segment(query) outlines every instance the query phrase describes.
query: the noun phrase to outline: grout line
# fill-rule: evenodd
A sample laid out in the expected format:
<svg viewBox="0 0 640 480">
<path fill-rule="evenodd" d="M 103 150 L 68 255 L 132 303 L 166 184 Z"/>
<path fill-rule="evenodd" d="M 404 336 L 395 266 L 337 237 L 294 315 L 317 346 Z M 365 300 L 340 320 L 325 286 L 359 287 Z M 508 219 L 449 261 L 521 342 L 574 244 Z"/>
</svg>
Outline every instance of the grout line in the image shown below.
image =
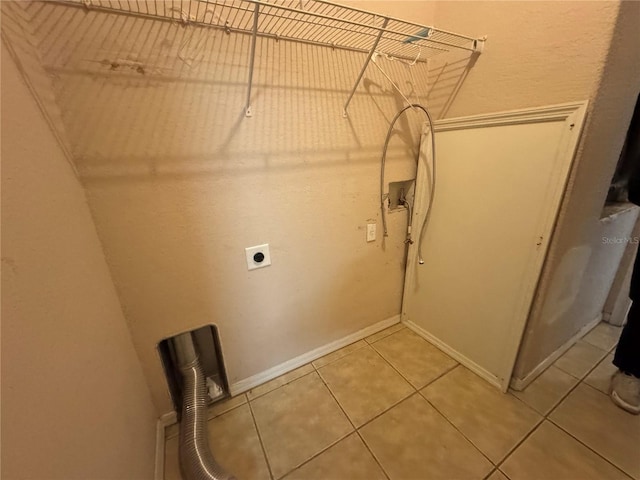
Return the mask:
<svg viewBox="0 0 640 480">
<path fill-rule="evenodd" d="M 503 476 L 509 480 L 511 480 L 511 477 L 510 477 L 503 471 L 499 468 L 496 468 L 496 471 L 500 472 Z"/>
<path fill-rule="evenodd" d="M 460 363 L 456 362 L 456 364 L 443 372 L 423 386 L 422 386 L 417 389 L 418 393 L 422 390 L 426 388 L 445 376 L 449 373 L 458 368 L 459 367 L 465 368 Z M 484 378 L 483 381 L 485 381 Z"/>
<path fill-rule="evenodd" d="M 368 420 L 358 427 L 356 427 L 351 420 L 342 407 L 342 406 L 333 393 L 328 385 L 325 381 L 320 371 L 318 369 L 318 374 L 338 404 L 354 427 L 356 431 L 362 428 L 375 420 L 416 393 L 418 392 L 413 385 L 400 374 L 405 381 L 406 381 L 413 391 L 408 394 L 392 404 Z M 375 349 L 371 349 L 378 355 L 388 364 L 388 363 Z M 396 369 L 392 367 L 395 372 L 400 373 Z M 319 368 L 323 368 L 323 366 Z"/>
<path fill-rule="evenodd" d="M 376 335 L 385 331 L 386 330 L 382 330 L 382 331 L 364 338 L 365 342 L 369 345 L 372 345 L 377 342 L 387 338 L 394 334 L 399 332 L 406 328 L 408 328 L 401 323 L 403 322 L 401 322 L 388 328 L 393 328 L 397 325 L 402 325 L 402 327 L 386 335 L 380 337 L 373 341 L 369 341 L 368 338 L 374 335 Z"/>
<path fill-rule="evenodd" d="M 626 474 L 621 468 L 613 464 L 601 454 L 564 429 L 549 417 L 566 399 L 573 391 L 577 389 L 580 384 L 584 384 L 591 388 L 595 388 L 583 381 L 606 359 L 606 355 L 600 359 L 581 377 L 576 377 L 563 370 L 556 366 L 557 368 L 573 377 L 578 379 L 575 385 L 568 390 L 552 407 L 546 414 L 542 415 L 542 419 L 531 432 L 530 432 L 517 444 L 515 448 L 511 449 L 505 457 L 497 464 L 498 470 L 504 463 L 517 449 L 525 441 L 535 432 L 544 421 L 548 421 L 559 428 L 580 443 L 595 453 L 601 458 L 615 467 L 622 472 Z M 509 394 L 530 408 L 532 408 L 523 400 L 512 394 L 508 393 Z M 596 388 L 595 390 L 602 394 L 603 393 Z M 555 362 L 549 366 L 555 366 Z"/>
<path fill-rule="evenodd" d="M 537 431 L 539 427 L 543 424 L 547 417 L 541 416 L 530 431 L 525 434 L 512 448 L 507 451 L 505 455 L 501 459 L 501 460 L 495 463 L 497 469 L 499 469 L 510 456 L 530 437 L 533 433 Z"/>
<path fill-rule="evenodd" d="M 584 442 L 569 431 L 553 419 L 549 418 L 547 420 L 551 423 L 557 427 L 591 451 L 621 472 L 630 477 L 633 478 L 631 474 L 627 473 L 623 468 L 615 464 L 600 453 L 592 447 Z M 599 390 L 594 387 L 590 385 L 585 383 L 584 385 L 588 388 L 594 390 L 601 395 L 608 396 Z"/>
<path fill-rule="evenodd" d="M 443 352 L 442 353 L 456 363 L 455 365 L 448 369 L 444 371 L 436 377 L 425 384 L 419 387 L 415 387 L 409 379 L 397 368 L 387 359 L 384 356 L 381 352 L 377 350 L 373 344 L 368 345 L 397 373 L 406 381 L 412 386 L 417 393 L 421 390 L 432 384 L 461 365 L 460 363 L 450 357 L 450 356 Z M 425 339 L 423 339 L 428 345 L 433 346 L 430 342 Z M 390 335 L 392 335 L 399 332 L 403 329 L 401 329 L 396 332 L 394 332 Z"/>
<path fill-rule="evenodd" d="M 279 480 L 289 475 L 300 468 L 355 432 L 356 431 L 354 426 L 331 391 L 327 388 L 347 419 L 351 423 L 353 430 L 340 437 L 314 454 L 310 457 L 281 476 L 276 478 L 273 474 L 264 447 L 254 416 L 254 420 L 265 458 L 269 467 L 269 470 L 272 480 Z M 315 373 L 321 380 L 326 387 L 324 380 L 311 361 L 310 363 L 304 365 L 312 365 L 314 371 L 310 372 L 287 383 L 282 385 L 271 391 L 263 395 L 258 396 L 252 400 L 248 400 L 249 405 L 253 401 L 299 379 Z M 251 409 L 252 414 L 253 416 L 253 409 Z"/>
<path fill-rule="evenodd" d="M 626 475 L 633 479 L 633 477 L 620 467 L 609 460 L 592 447 L 586 444 L 567 430 L 562 426 L 552 419 L 548 418 L 547 421 L 555 426 L 561 430 L 582 445 L 602 459 L 606 462 L 614 467 L 619 471 Z"/>
<path fill-rule="evenodd" d="M 290 384 L 315 372 L 315 368 L 311 362 L 298 367 L 298 368 L 266 382 L 253 388 L 243 393 L 247 398 L 248 402 L 256 400 L 269 394 L 282 387 Z M 258 388 L 268 383 L 276 380 L 282 377 L 294 372 L 307 366 L 307 365 L 311 365 L 314 370 L 307 373 L 303 374 L 284 383 L 275 387 L 269 391 L 259 394 L 252 398 L 249 397 L 249 392 L 256 388 Z"/>
<path fill-rule="evenodd" d="M 281 476 L 274 480 L 281 480 L 298 470 L 337 444 L 351 435 L 355 433 L 355 430 L 347 433 L 341 436 L 314 454 L 310 457 L 294 467 Z"/>
<path fill-rule="evenodd" d="M 365 422 L 356 429 L 359 430 L 368 425 L 398 405 L 411 397 L 417 393 L 415 390 L 391 405 L 370 419 Z"/>
<path fill-rule="evenodd" d="M 412 389 L 416 392 L 418 392 L 418 390 L 406 376 L 404 375 L 388 360 L 371 344 L 370 345 L 370 346 L 375 353 L 388 365 L 410 385 Z"/>
<path fill-rule="evenodd" d="M 388 365 L 406 381 L 413 391 L 374 416 L 358 427 L 356 427 L 326 382 L 318 368 L 316 370 L 319 376 L 335 400 L 338 405 L 354 428 L 360 439 L 374 459 L 387 479 L 390 479 L 389 475 L 384 468 L 378 458 L 369 446 L 361 434 L 359 430 L 371 423 L 378 418 L 412 396 L 419 392 L 408 379 L 407 379 L 385 358 L 373 347 L 373 343 L 369 343 L 365 338 L 366 345 L 361 348 L 369 347 Z M 402 328 L 378 340 L 382 340 L 404 329 Z M 457 367 L 457 364 L 437 378 L 439 378 Z M 351 352 L 340 358 L 343 358 L 362 349 L 358 349 L 353 352 Z M 325 364 L 319 368 L 325 367 Z"/>
<path fill-rule="evenodd" d="M 385 476 L 387 480 L 390 480 L 390 476 L 386 471 L 383 466 L 381 462 L 375 454 L 371 449 L 359 430 L 357 428 L 356 432 L 362 443 L 370 454 Z"/>
<path fill-rule="evenodd" d="M 543 414 L 532 407 L 522 399 L 510 392 L 507 393 L 514 397 L 527 406 L 546 418 L 576 389 L 580 383 L 583 383 L 586 379 L 606 358 L 607 354 L 596 362 L 587 372 L 580 377 L 577 377 L 573 374 L 567 372 L 553 363 L 548 368 L 544 370 L 538 378 L 550 368 L 554 367 L 566 374 L 577 380 L 576 384 L 573 386 L 554 403 L 547 413 Z M 523 394 L 526 390 L 526 387 L 522 392 Z"/>
<path fill-rule="evenodd" d="M 274 480 L 274 476 L 266 451 L 260 430 L 258 426 L 252 406 L 250 401 L 247 397 L 247 404 L 249 407 L 253 422 L 261 447 L 263 454 L 269 473 L 270 479 Z"/>
<path fill-rule="evenodd" d="M 228 397 L 225 401 L 229 401 L 235 398 L 238 398 L 245 395 L 245 401 L 226 410 L 222 412 L 210 416 L 212 410 L 215 405 L 215 403 L 209 406 L 207 413 L 207 420 L 211 420 L 218 417 L 230 412 L 248 403 L 248 399 L 244 393 L 233 397 Z"/>
<path fill-rule="evenodd" d="M 492 475 L 496 472 L 496 468 L 494 467 L 488 474 L 484 476 L 482 480 L 487 480 Z"/>
<path fill-rule="evenodd" d="M 500 468 L 511 455 L 547 420 L 618 470 L 626 474 L 624 470 L 611 462 L 598 452 L 584 443 L 551 419 L 549 417 L 579 385 L 583 383 L 602 394 L 604 393 L 583 382 L 606 358 L 615 348 L 608 352 L 601 349 L 605 354 L 586 373 L 579 377 L 565 371 L 554 363 L 550 365 L 577 379 L 577 383 L 557 400 L 545 415 L 537 411 L 522 399 L 510 392 L 506 393 L 536 413 L 541 417 L 530 431 L 519 440 L 503 457 L 500 461 L 495 463 L 430 401 L 421 391 L 462 365 L 458 363 L 421 387 L 416 387 L 387 359 L 375 348 L 374 343 L 364 338 L 362 346 L 326 364 L 316 367 L 313 361 L 305 365 L 311 365 L 312 371 L 276 387 L 272 390 L 251 399 L 247 396 L 247 400 L 266 463 L 272 480 L 275 479 L 268 460 L 252 406 L 252 402 L 280 388 L 315 372 L 319 377 L 336 403 L 351 425 L 353 430 L 330 444 L 285 474 L 283 477 L 302 467 L 338 443 L 354 433 L 356 433 L 386 477 L 390 478 L 386 471 L 361 434 L 360 430 L 401 403 L 417 393 L 430 405 L 457 431 L 487 459 L 494 467 L 485 478 L 489 478 L 494 472 L 499 472 L 509 478 Z M 409 384 L 413 391 L 409 394 L 391 405 L 358 427 L 354 423 L 348 415 L 321 374 L 319 370 L 369 346 L 378 356 Z M 377 340 L 380 341 L 393 335 L 404 329 L 399 329 Z M 241 404 L 227 412 L 245 404 Z M 345 348 L 358 342 L 354 343 L 344 347 Z"/>
<path fill-rule="evenodd" d="M 296 466 L 291 470 L 285 473 L 281 478 L 286 476 L 299 469 L 326 451 L 335 445 L 349 436 L 356 432 L 355 426 L 342 407 L 335 397 L 333 393 L 328 386 L 318 371 L 316 370 L 317 375 L 321 380 L 323 384 L 327 389 L 347 420 L 351 424 L 352 430 L 346 434 L 340 437 L 323 448 L 304 461 L 300 464 Z"/>
<path fill-rule="evenodd" d="M 406 397 L 385 410 L 359 427 L 358 430 L 364 427 L 388 411 L 415 394 L 419 395 L 422 398 L 440 415 L 457 431 L 483 456 L 488 460 L 490 464 L 497 468 L 496 464 L 477 446 L 464 434 L 439 410 L 422 394 L 421 390 L 423 390 L 457 368 L 463 366 L 458 362 L 456 360 L 456 364 L 419 388 L 414 386 L 404 375 L 371 344 L 370 345 L 375 352 L 414 389 L 414 393 Z"/>
<path fill-rule="evenodd" d="M 497 467 L 494 466 L 494 467 L 488 474 L 483 477 L 483 480 L 487 480 L 497 471 Z"/>
<path fill-rule="evenodd" d="M 357 429 L 357 428 L 352 420 L 342 406 L 331 389 L 329 387 L 325 380 L 319 372 L 318 371 L 318 375 L 322 382 L 325 387 L 340 409 L 343 414 L 347 419 L 351 425 L 354 431 L 358 430 Z"/>
<path fill-rule="evenodd" d="M 463 432 L 442 412 L 421 392 L 417 393 L 440 415 L 466 440 L 484 457 L 487 459 L 494 468 L 494 472 L 497 468 L 497 463 L 492 460 Z"/>
<path fill-rule="evenodd" d="M 339 407 L 354 429 L 355 434 L 356 433 L 367 450 L 372 456 L 374 460 L 381 470 L 387 479 L 390 480 L 390 477 L 374 453 L 367 444 L 356 426 L 342 406 L 333 392 L 322 376 L 320 372 L 318 372 L 319 377 L 333 398 L 336 403 Z"/>
<path fill-rule="evenodd" d="M 547 370 L 552 366 L 554 366 L 565 373 L 573 377 L 578 379 L 580 381 L 584 380 L 594 369 L 596 367 L 591 367 L 586 373 L 581 376 L 578 376 L 573 373 L 567 371 L 560 366 L 554 362 L 538 376 L 540 376 Z M 596 362 L 595 366 L 598 366 L 610 353 L 599 348 L 589 344 L 591 346 L 599 350 L 605 354 L 599 358 Z"/>
<path fill-rule="evenodd" d="M 369 346 L 369 343 L 364 340 L 366 339 L 362 339 L 357 341 L 343 347 L 315 360 L 310 363 L 316 371 L 320 368 L 330 365 L 352 354 L 365 347 Z M 332 360 L 318 367 L 314 364 L 319 360 L 342 350 L 357 344 L 358 342 L 363 342 L 363 345 L 351 351 L 346 353 L 342 356 Z"/>
</svg>

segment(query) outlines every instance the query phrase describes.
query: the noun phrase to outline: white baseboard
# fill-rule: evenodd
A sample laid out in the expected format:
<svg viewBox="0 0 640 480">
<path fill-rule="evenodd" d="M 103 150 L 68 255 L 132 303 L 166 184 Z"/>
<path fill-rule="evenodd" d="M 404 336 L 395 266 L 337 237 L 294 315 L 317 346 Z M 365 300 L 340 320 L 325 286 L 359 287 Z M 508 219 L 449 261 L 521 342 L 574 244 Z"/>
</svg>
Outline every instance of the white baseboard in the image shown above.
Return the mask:
<svg viewBox="0 0 640 480">
<path fill-rule="evenodd" d="M 275 366 L 257 374 L 237 382 L 230 386 L 230 394 L 233 396 L 240 394 L 299 367 L 309 363 L 319 358 L 358 341 L 401 322 L 399 314 L 389 318 L 306 353 Z M 175 411 L 171 411 L 162 415 L 158 421 L 163 427 L 163 439 L 164 437 L 164 428 L 177 423 L 177 415 Z"/>
<path fill-rule="evenodd" d="M 163 421 L 163 417 L 167 415 L 164 415 L 156 421 L 156 436 L 155 459 L 154 480 L 164 480 L 164 469 L 165 447 L 165 429 L 166 425 Z"/>
<path fill-rule="evenodd" d="M 602 321 L 602 314 L 599 314 L 598 316 L 582 328 L 573 336 L 539 364 L 528 374 L 523 378 L 512 378 L 510 384 L 510 388 L 517 391 L 522 391 L 570 348 L 594 328 Z"/>
<path fill-rule="evenodd" d="M 502 390 L 504 390 L 500 381 L 496 376 L 480 366 L 465 356 L 461 354 L 410 320 L 405 319 L 402 323 L 406 325 L 410 329 L 443 352 L 457 361 L 462 365 L 470 370 L 491 384 Z"/>
<path fill-rule="evenodd" d="M 175 411 L 171 411 L 162 415 L 159 419 L 159 423 L 160 421 L 164 427 L 165 428 L 169 426 L 177 423 L 177 414 Z"/>
<path fill-rule="evenodd" d="M 171 411 L 160 416 L 156 424 L 156 440 L 155 463 L 154 480 L 164 480 L 164 466 L 165 452 L 166 428 L 169 426 L 177 423 L 177 414 L 175 411 Z"/>
<path fill-rule="evenodd" d="M 245 379 L 238 381 L 230 386 L 230 392 L 232 396 L 242 393 L 317 359 L 341 348 L 387 328 L 400 322 L 400 314 L 379 322 L 354 333 L 303 354 Z"/>
</svg>

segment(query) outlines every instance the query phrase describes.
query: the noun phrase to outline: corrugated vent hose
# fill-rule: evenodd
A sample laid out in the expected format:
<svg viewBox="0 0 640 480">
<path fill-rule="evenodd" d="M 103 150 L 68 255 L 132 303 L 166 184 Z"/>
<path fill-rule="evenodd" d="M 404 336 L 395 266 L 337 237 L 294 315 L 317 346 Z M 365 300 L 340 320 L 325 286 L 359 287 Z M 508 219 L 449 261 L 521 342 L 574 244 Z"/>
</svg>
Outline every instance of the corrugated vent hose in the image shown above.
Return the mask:
<svg viewBox="0 0 640 480">
<path fill-rule="evenodd" d="M 174 342 L 179 367 L 183 380 L 182 418 L 180 423 L 179 436 L 179 458 L 181 471 L 185 480 L 236 480 L 236 478 L 215 461 L 209 446 L 207 431 L 207 395 L 206 382 L 190 332 L 176 336 Z"/>
</svg>

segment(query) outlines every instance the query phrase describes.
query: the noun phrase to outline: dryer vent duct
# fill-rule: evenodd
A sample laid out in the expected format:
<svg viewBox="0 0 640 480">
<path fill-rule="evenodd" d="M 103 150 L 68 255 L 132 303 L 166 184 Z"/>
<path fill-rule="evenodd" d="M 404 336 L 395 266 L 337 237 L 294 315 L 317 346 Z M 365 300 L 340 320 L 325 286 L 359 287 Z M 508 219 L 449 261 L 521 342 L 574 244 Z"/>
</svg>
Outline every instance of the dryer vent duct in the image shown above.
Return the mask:
<svg viewBox="0 0 640 480">
<path fill-rule="evenodd" d="M 183 379 L 182 398 L 182 412 L 179 433 L 179 451 L 180 467 L 185 480 L 235 480 L 234 476 L 229 473 L 214 459 L 209 446 L 207 430 L 207 410 L 208 396 L 205 376 L 203 372 L 192 336 L 190 332 L 176 336 L 172 339 L 177 359 L 177 365 Z"/>
</svg>

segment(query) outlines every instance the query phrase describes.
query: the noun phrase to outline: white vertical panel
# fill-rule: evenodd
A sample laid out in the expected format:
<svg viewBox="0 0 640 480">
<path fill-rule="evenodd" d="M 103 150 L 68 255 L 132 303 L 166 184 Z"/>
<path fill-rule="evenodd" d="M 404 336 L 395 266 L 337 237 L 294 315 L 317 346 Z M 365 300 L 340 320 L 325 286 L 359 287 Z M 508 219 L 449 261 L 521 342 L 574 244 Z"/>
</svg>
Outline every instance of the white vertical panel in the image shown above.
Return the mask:
<svg viewBox="0 0 640 480">
<path fill-rule="evenodd" d="M 586 104 L 575 104 L 441 121 L 436 127 L 437 181 L 431 218 L 422 242 L 424 266 L 417 263 L 417 242 L 409 251 L 403 307 L 403 320 L 434 343 L 491 382 L 506 390 L 520 341 L 579 136 Z M 424 216 L 428 195 L 428 163 L 423 155 L 419 173 L 415 223 L 420 224 Z M 426 135 L 423 139 L 423 151 L 429 148 Z"/>
</svg>

